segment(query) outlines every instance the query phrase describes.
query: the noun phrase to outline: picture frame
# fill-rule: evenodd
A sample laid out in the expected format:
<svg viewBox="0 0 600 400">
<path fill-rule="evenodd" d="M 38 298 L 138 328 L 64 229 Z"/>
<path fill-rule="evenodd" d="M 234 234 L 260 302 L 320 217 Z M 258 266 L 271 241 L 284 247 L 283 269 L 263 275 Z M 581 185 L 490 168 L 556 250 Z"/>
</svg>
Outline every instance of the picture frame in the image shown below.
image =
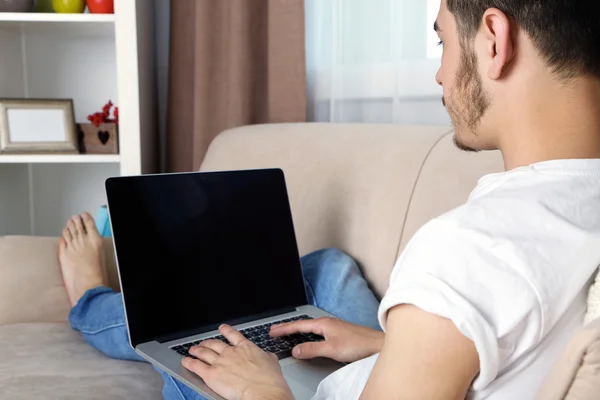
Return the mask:
<svg viewBox="0 0 600 400">
<path fill-rule="evenodd" d="M 0 155 L 5 154 L 78 154 L 78 145 L 77 128 L 75 124 L 73 103 L 72 99 L 0 99 Z"/>
</svg>

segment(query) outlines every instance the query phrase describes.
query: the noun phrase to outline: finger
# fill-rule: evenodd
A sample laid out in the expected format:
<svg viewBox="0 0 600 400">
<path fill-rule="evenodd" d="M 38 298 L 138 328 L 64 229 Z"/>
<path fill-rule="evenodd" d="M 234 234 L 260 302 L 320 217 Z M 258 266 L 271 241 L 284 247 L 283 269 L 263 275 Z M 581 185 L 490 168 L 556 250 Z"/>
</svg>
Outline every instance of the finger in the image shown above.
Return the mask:
<svg viewBox="0 0 600 400">
<path fill-rule="evenodd" d="M 333 358 L 333 349 L 329 342 L 325 341 L 321 342 L 310 342 L 298 345 L 293 348 L 292 353 L 293 357 L 297 359 L 310 359 L 320 357 Z"/>
<path fill-rule="evenodd" d="M 196 360 L 190 357 L 184 357 L 182 360 L 182 365 L 187 369 L 203 378 L 209 371 L 211 367 L 203 362 L 198 360 Z"/>
<path fill-rule="evenodd" d="M 72 218 L 67 221 L 67 226 L 66 228 L 69 232 L 71 238 L 74 239 L 75 239 L 77 233 L 75 224 Z"/>
<path fill-rule="evenodd" d="M 85 230 L 83 225 L 83 221 L 80 215 L 77 215 L 72 218 L 74 221 L 75 226 L 79 234 L 85 233 Z"/>
<path fill-rule="evenodd" d="M 220 355 L 226 349 L 230 347 L 230 346 L 219 340 L 209 340 L 201 342 L 199 346 L 207 348 Z"/>
<path fill-rule="evenodd" d="M 318 319 L 314 320 L 304 320 L 278 325 L 272 326 L 270 332 L 271 336 L 278 337 L 290 335 L 296 333 L 313 333 L 323 335 L 322 321 Z"/>
<path fill-rule="evenodd" d="M 236 330 L 232 327 L 228 325 L 221 325 L 219 328 L 220 333 L 234 346 L 238 346 L 247 342 L 249 342 L 240 332 Z"/>
<path fill-rule="evenodd" d="M 218 359 L 219 355 L 212 350 L 204 347 L 199 346 L 195 346 L 189 349 L 189 353 L 194 356 L 199 360 L 209 365 L 213 365 L 216 361 Z"/>
</svg>

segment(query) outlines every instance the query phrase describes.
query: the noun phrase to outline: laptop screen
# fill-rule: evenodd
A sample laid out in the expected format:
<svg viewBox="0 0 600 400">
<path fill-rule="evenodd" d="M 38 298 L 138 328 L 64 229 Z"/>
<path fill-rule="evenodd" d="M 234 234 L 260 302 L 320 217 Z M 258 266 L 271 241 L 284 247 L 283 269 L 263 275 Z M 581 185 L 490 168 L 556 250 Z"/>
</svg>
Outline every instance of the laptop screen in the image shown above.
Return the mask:
<svg viewBox="0 0 600 400">
<path fill-rule="evenodd" d="M 243 171 L 155 175 L 107 179 L 106 189 L 132 346 L 152 340 L 169 340 L 202 332 L 204 328 L 253 316 L 306 304 L 306 296 L 284 176 L 280 169 Z"/>
</svg>

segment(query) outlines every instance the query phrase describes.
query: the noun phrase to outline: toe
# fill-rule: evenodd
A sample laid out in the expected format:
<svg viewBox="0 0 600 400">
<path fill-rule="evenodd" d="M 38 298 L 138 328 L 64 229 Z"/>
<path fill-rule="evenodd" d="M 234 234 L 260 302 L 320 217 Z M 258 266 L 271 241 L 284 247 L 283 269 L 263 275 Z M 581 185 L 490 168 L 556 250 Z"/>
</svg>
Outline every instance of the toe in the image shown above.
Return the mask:
<svg viewBox="0 0 600 400">
<path fill-rule="evenodd" d="M 67 243 L 65 239 L 61 237 L 58 242 L 58 246 L 59 256 L 64 252 L 67 246 Z"/>
<path fill-rule="evenodd" d="M 67 228 L 70 234 L 70 236 L 71 240 L 72 240 L 76 239 L 77 235 L 77 229 L 74 220 L 74 218 L 72 218 L 68 220 L 67 224 Z"/>
<path fill-rule="evenodd" d="M 72 240 L 72 236 L 68 227 L 65 227 L 63 230 L 62 234 L 63 238 L 65 241 L 65 245 L 66 245 Z"/>
<path fill-rule="evenodd" d="M 90 214 L 86 212 L 86 213 L 82 214 L 81 217 L 82 220 L 87 233 L 90 233 L 97 232 L 97 230 L 94 219 L 93 218 Z"/>
<path fill-rule="evenodd" d="M 83 221 L 80 215 L 77 215 L 72 218 L 72 219 L 74 223 L 76 231 L 78 236 L 82 236 L 85 235 L 86 232 L 84 226 Z"/>
</svg>

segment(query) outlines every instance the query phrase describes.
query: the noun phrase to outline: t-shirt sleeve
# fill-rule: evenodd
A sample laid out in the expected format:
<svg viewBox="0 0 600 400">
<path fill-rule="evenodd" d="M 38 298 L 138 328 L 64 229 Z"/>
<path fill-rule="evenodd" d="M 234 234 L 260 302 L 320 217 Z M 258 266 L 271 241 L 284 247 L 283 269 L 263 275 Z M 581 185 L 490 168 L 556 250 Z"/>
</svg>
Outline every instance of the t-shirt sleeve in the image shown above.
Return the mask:
<svg viewBox="0 0 600 400">
<path fill-rule="evenodd" d="M 393 307 L 403 304 L 413 305 L 425 311 L 451 320 L 462 334 L 474 342 L 480 358 L 480 373 L 473 385 L 474 390 L 483 390 L 516 358 L 539 342 L 543 324 L 541 306 L 536 291 L 519 271 L 518 258 L 511 251 L 510 243 L 497 238 L 491 238 L 484 232 L 461 228 L 451 221 L 433 220 L 423 227 L 412 239 L 394 267 L 390 280 L 390 286 L 380 306 L 379 315 L 380 324 L 385 330 L 387 313 Z"/>
</svg>

